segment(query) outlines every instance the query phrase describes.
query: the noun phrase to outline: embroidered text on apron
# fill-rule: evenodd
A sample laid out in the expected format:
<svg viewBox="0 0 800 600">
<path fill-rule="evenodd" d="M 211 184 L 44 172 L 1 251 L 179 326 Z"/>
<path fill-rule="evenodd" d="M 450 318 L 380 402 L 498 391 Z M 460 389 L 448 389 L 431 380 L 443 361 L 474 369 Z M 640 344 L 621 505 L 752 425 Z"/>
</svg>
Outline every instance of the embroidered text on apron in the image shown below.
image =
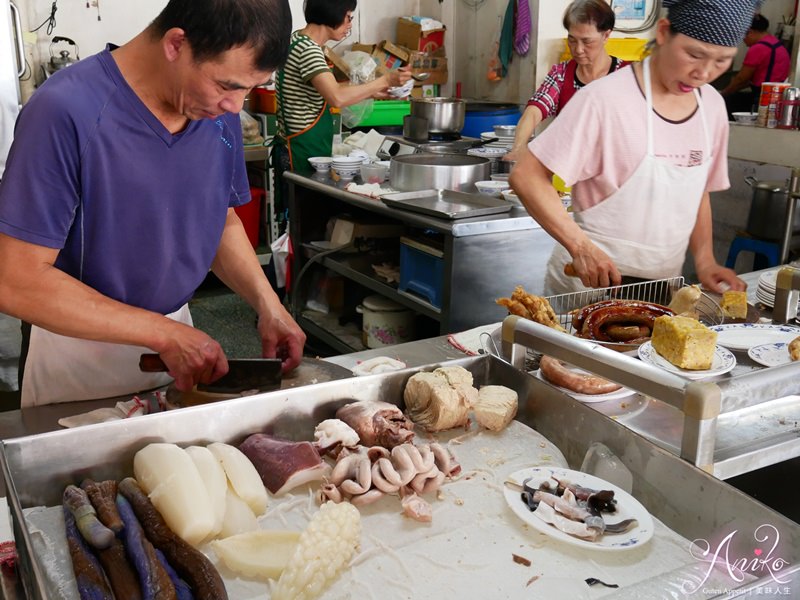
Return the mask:
<svg viewBox="0 0 800 600">
<path fill-rule="evenodd" d="M 621 274 L 648 279 L 661 279 L 680 275 L 691 235 L 706 185 L 712 158 L 710 136 L 699 91 L 694 90 L 706 144 L 705 161 L 700 165 L 688 167 L 675 165 L 655 156 L 652 94 L 648 56 L 643 63 L 643 78 L 647 115 L 647 153 L 631 176 L 615 193 L 596 205 L 574 214 L 575 220 L 593 242 L 613 260 Z M 564 276 L 563 267 L 572 260 L 564 247 L 557 243 L 549 260 L 545 284 L 548 295 L 585 290 L 579 278 Z M 624 230 L 619 226 L 625 222 Z"/>
<path fill-rule="evenodd" d="M 21 407 L 25 408 L 38 405 L 114 397 L 162 387 L 172 382 L 172 378 L 165 373 L 142 373 L 139 369 L 139 358 L 142 353 L 152 352 L 149 348 L 74 338 L 56 334 L 35 326 L 31 326 L 29 346 L 24 368 L 21 396 Z M 177 311 L 166 316 L 184 324 L 193 325 L 187 303 Z"/>
</svg>

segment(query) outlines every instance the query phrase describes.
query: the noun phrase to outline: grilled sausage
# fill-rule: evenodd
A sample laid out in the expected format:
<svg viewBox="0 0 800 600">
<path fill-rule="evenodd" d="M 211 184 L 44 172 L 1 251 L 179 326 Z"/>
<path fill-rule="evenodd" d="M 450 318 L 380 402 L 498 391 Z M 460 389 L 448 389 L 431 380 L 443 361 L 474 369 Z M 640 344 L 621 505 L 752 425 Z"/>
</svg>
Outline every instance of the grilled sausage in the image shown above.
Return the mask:
<svg viewBox="0 0 800 600">
<path fill-rule="evenodd" d="M 540 364 L 541 373 L 546 380 L 558 386 L 580 394 L 595 395 L 609 393 L 619 390 L 622 386 L 598 376 L 574 372 L 567 367 L 563 362 L 544 354 L 541 359 Z"/>
</svg>

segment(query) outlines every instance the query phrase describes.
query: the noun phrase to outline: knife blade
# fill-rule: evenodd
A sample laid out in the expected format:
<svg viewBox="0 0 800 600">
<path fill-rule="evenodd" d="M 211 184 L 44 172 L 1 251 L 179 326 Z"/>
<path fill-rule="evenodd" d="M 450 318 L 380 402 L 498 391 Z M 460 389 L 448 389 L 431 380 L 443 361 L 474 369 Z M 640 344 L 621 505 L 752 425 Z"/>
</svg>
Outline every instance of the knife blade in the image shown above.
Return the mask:
<svg viewBox="0 0 800 600">
<path fill-rule="evenodd" d="M 281 359 L 274 358 L 242 359 L 228 358 L 229 372 L 216 380 L 207 384 L 197 383 L 197 390 L 218 393 L 238 393 L 248 390 L 266 391 L 279 389 L 281 385 Z M 144 372 L 163 372 L 169 370 L 158 354 L 141 354 L 139 364 L 140 370 Z"/>
</svg>

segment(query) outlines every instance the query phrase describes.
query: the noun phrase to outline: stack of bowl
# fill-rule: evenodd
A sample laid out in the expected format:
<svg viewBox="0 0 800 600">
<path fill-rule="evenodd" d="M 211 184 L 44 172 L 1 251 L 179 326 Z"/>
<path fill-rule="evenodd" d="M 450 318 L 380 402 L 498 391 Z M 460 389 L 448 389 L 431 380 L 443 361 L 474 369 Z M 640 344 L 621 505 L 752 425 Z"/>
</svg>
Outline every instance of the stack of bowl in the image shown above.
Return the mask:
<svg viewBox="0 0 800 600">
<path fill-rule="evenodd" d="M 360 171 L 361 164 L 365 161 L 363 158 L 359 156 L 354 157 L 348 156 L 333 156 L 331 165 L 333 170 L 340 179 L 345 180 L 353 179 Z"/>
</svg>

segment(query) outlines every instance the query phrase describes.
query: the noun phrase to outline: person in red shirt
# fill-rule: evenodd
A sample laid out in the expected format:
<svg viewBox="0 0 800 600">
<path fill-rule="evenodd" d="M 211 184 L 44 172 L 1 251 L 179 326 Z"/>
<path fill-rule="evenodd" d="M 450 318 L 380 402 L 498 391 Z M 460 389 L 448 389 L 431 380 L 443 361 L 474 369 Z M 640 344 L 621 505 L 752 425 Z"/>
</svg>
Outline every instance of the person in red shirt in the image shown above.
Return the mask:
<svg viewBox="0 0 800 600">
<path fill-rule="evenodd" d="M 729 112 L 746 111 L 756 111 L 761 85 L 765 82 L 784 82 L 789 75 L 791 58 L 788 51 L 776 37 L 768 33 L 769 21 L 763 15 L 757 14 L 753 17 L 751 26 L 744 39 L 748 49 L 741 69 L 721 92 L 726 99 Z M 746 90 L 743 94 L 737 94 L 740 90 Z"/>
<path fill-rule="evenodd" d="M 538 89 L 530 99 L 517 126 L 514 143 L 510 152 L 503 159 L 511 162 L 518 159 L 520 151 L 524 151 L 535 129 L 542 120 L 558 114 L 577 91 L 587 84 L 617 70 L 628 63 L 607 53 L 606 44 L 615 25 L 615 13 L 605 0 L 575 0 L 566 8 L 563 18 L 563 26 L 568 31 L 567 43 L 573 58 L 554 65 Z"/>
</svg>

